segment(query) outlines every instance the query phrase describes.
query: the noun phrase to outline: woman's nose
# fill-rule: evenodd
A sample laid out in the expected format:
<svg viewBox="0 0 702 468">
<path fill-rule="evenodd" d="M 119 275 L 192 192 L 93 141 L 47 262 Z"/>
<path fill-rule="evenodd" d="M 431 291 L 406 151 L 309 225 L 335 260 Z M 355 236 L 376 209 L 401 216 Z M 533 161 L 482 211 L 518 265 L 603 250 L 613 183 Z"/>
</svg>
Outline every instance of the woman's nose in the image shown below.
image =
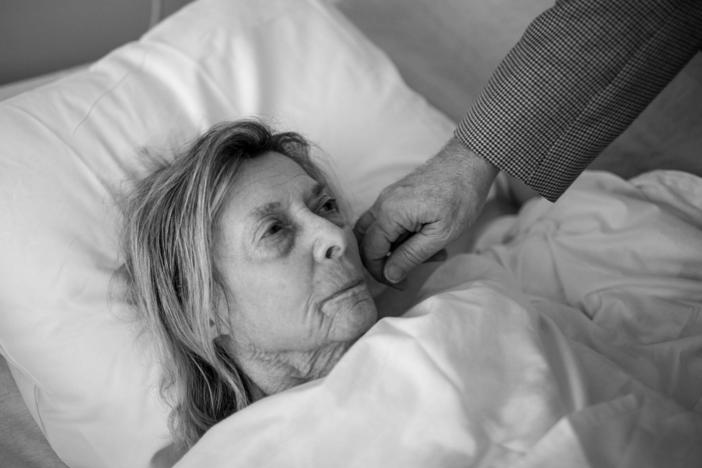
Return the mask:
<svg viewBox="0 0 702 468">
<path fill-rule="evenodd" d="M 322 262 L 339 258 L 344 255 L 347 248 L 347 237 L 343 228 L 324 218 L 320 218 L 320 222 L 315 227 L 315 236 L 314 255 L 317 262 Z"/>
</svg>

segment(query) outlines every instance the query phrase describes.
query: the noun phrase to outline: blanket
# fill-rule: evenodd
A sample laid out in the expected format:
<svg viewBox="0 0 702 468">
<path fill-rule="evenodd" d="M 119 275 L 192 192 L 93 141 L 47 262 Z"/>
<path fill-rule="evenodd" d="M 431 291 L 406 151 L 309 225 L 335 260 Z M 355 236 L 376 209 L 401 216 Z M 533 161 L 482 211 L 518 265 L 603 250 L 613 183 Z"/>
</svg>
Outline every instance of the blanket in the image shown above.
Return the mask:
<svg viewBox="0 0 702 468">
<path fill-rule="evenodd" d="M 502 218 L 483 234 L 474 253 L 454 257 L 434 273 L 420 292 L 421 300 L 402 317 L 382 319 L 352 347 L 327 377 L 264 399 L 215 425 L 180 461 L 176 467 L 492 467 L 702 467 L 702 181 L 693 175 L 661 170 L 627 181 L 606 173 L 585 173 L 556 204 L 533 199 L 515 216 Z"/>
</svg>

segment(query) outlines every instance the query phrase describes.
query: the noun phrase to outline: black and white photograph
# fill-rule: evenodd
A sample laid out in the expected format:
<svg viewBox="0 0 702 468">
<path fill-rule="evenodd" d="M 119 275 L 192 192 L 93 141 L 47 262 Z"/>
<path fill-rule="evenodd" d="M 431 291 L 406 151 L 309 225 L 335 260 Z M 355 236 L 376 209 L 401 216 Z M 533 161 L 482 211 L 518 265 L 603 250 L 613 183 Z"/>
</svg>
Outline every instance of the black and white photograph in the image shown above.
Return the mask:
<svg viewBox="0 0 702 468">
<path fill-rule="evenodd" d="M 0 0 L 0 468 L 702 468 L 702 0 Z"/>
</svg>

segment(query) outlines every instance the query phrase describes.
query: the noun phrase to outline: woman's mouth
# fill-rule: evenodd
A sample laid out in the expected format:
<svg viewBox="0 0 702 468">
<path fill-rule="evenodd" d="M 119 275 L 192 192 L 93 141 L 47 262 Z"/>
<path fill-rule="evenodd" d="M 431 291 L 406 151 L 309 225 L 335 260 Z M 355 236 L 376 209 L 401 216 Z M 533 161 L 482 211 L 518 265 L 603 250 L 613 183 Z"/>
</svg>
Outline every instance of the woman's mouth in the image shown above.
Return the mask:
<svg viewBox="0 0 702 468">
<path fill-rule="evenodd" d="M 319 304 L 319 309 L 322 310 L 327 303 L 341 299 L 345 298 L 347 296 L 351 296 L 362 293 L 367 294 L 367 291 L 365 291 L 365 282 L 362 277 L 351 281 L 347 283 L 337 291 L 321 301 Z"/>
</svg>

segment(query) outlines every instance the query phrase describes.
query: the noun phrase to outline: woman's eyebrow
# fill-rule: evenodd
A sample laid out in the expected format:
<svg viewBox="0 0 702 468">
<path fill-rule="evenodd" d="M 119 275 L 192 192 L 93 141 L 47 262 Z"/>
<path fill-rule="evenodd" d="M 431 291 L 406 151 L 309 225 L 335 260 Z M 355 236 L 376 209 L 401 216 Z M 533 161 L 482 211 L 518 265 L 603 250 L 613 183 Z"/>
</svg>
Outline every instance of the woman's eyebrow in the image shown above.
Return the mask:
<svg viewBox="0 0 702 468">
<path fill-rule="evenodd" d="M 328 191 L 328 187 L 324 184 L 319 182 L 315 182 L 309 191 L 309 194 L 308 199 L 314 199 L 319 197 L 323 192 Z"/>
<path fill-rule="evenodd" d="M 281 206 L 281 202 L 269 202 L 254 208 L 248 213 L 247 218 L 260 219 L 280 210 Z M 323 193 L 328 190 L 327 185 L 316 181 L 307 192 L 306 199 L 307 201 L 316 199 Z"/>
<path fill-rule="evenodd" d="M 280 209 L 281 205 L 279 202 L 270 202 L 254 208 L 250 211 L 247 216 L 248 218 L 259 219 L 263 218 Z"/>
</svg>

